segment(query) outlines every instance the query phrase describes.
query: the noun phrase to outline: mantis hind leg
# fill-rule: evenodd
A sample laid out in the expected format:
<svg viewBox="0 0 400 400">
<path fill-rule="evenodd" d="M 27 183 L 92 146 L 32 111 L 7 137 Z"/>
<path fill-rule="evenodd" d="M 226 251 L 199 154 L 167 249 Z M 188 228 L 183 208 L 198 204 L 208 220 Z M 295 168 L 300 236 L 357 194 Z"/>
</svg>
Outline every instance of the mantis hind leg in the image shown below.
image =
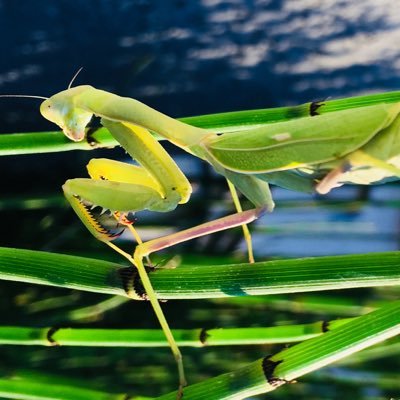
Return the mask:
<svg viewBox="0 0 400 400">
<path fill-rule="evenodd" d="M 367 182 L 359 182 L 367 184 L 381 180 L 384 176 L 385 172 L 395 177 L 400 178 L 400 169 L 393 165 L 368 154 L 365 151 L 359 150 L 348 155 L 340 165 L 329 172 L 316 186 L 316 191 L 321 194 L 326 194 L 333 188 L 342 186 L 346 181 L 346 174 L 354 173 L 353 168 L 357 169 L 357 168 L 361 169 L 365 167 L 369 177 Z M 374 180 L 370 171 L 371 169 L 381 171 L 381 172 Z"/>
</svg>

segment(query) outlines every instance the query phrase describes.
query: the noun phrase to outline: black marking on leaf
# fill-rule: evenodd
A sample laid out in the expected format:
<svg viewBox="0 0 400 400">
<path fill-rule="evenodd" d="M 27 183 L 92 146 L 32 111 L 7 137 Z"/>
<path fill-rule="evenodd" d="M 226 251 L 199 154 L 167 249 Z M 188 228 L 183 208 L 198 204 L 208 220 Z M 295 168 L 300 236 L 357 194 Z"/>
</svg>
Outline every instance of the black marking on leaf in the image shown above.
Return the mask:
<svg viewBox="0 0 400 400">
<path fill-rule="evenodd" d="M 199 339 L 202 345 L 207 345 L 207 340 L 210 335 L 207 332 L 208 330 L 204 328 L 202 328 L 199 335 Z"/>
<path fill-rule="evenodd" d="M 224 134 L 220 132 L 215 134 L 217 135 L 215 136 L 221 136 Z"/>
<path fill-rule="evenodd" d="M 288 382 L 284 379 L 277 377 L 274 375 L 274 371 L 277 366 L 283 362 L 283 360 L 275 361 L 270 360 L 271 355 L 264 357 L 262 364 L 263 371 L 267 381 L 272 387 L 276 388 Z"/>
<path fill-rule="evenodd" d="M 47 340 L 51 346 L 59 346 L 59 344 L 53 337 L 53 335 L 61 328 L 57 327 L 51 327 L 47 332 L 46 336 Z"/>
<path fill-rule="evenodd" d="M 145 300 L 149 300 L 145 290 L 143 286 L 138 272 L 136 268 L 132 266 L 128 267 L 117 270 L 120 277 L 122 282 L 122 286 L 128 297 L 138 299 Z"/>
<path fill-rule="evenodd" d="M 329 324 L 330 326 L 330 322 L 328 321 L 322 321 L 322 325 L 321 328 L 323 333 L 328 332 L 330 329 Z"/>
<path fill-rule="evenodd" d="M 139 274 L 137 273 L 134 279 L 133 284 L 133 288 L 137 296 L 143 300 L 149 300 L 148 296 L 145 290 L 141 280 Z M 148 268 L 146 268 L 147 273 L 150 272 Z"/>
<path fill-rule="evenodd" d="M 132 297 L 133 292 L 135 292 L 134 287 L 134 282 L 138 273 L 136 268 L 132 266 L 130 267 L 122 268 L 118 270 L 118 273 L 120 277 L 122 282 L 122 286 L 124 290 L 129 297 Z"/>
<path fill-rule="evenodd" d="M 309 112 L 310 116 L 315 116 L 320 115 L 318 111 L 319 108 L 325 104 L 325 103 L 319 101 L 317 102 L 312 102 L 310 103 Z"/>
</svg>

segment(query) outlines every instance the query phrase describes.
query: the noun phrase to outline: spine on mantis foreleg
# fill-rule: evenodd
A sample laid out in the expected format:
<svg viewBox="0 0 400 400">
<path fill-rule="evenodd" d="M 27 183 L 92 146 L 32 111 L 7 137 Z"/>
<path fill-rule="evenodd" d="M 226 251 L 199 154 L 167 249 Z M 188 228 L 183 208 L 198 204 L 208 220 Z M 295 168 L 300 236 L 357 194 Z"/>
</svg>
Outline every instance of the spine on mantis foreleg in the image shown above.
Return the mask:
<svg viewBox="0 0 400 400">
<path fill-rule="evenodd" d="M 86 205 L 79 197 L 72 194 L 63 187 L 65 196 L 78 216 L 87 228 L 92 235 L 99 240 L 105 242 L 111 241 L 115 239 L 121 235 L 123 229 L 116 233 L 112 232 L 102 225 L 95 217 L 92 212 L 91 207 Z"/>
</svg>

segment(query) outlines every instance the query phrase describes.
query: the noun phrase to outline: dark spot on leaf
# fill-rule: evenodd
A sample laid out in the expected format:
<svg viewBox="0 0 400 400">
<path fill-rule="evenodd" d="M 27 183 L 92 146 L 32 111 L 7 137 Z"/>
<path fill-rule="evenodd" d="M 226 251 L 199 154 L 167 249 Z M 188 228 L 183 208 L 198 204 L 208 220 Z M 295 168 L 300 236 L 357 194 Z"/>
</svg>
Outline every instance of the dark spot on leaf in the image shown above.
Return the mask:
<svg viewBox="0 0 400 400">
<path fill-rule="evenodd" d="M 263 361 L 262 364 L 263 371 L 267 381 L 270 385 L 274 387 L 278 387 L 286 383 L 288 382 L 286 380 L 275 376 L 274 373 L 276 367 L 283 362 L 283 360 L 275 361 L 270 360 L 270 356 L 266 356 Z"/>
<path fill-rule="evenodd" d="M 207 329 L 203 328 L 200 333 L 199 338 L 200 342 L 204 345 L 208 344 L 206 343 L 207 339 L 209 336 L 208 332 L 207 334 Z"/>
<path fill-rule="evenodd" d="M 48 331 L 46 337 L 49 343 L 53 346 L 58 346 L 59 344 L 55 339 L 54 341 L 53 335 L 61 328 L 57 327 L 51 327 Z"/>
<path fill-rule="evenodd" d="M 320 115 L 318 111 L 318 109 L 325 103 L 319 102 L 311 102 L 310 105 L 309 112 L 310 116 L 315 116 Z"/>
</svg>

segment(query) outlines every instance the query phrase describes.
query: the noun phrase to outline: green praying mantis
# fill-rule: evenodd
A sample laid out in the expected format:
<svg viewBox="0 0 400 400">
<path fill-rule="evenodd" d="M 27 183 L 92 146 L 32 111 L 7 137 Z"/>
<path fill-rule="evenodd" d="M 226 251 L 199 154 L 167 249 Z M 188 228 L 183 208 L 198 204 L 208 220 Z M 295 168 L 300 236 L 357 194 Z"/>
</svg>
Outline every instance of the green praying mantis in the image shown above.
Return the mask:
<svg viewBox="0 0 400 400">
<path fill-rule="evenodd" d="M 101 123 L 139 165 L 133 165 L 106 159 L 92 159 L 88 165 L 90 179 L 70 179 L 63 186 L 64 194 L 80 219 L 90 232 L 129 260 L 137 269 L 145 291 L 164 331 L 178 365 L 179 387 L 177 398 L 181 398 L 186 382 L 181 354 L 175 342 L 151 285 L 143 260 L 154 252 L 184 241 L 232 227 L 242 226 L 248 246 L 250 263 L 253 261 L 250 234 L 246 225 L 256 219 L 267 210 L 271 211 L 274 205 L 269 188 L 269 182 L 288 189 L 324 194 L 345 183 L 372 184 L 400 178 L 400 92 L 363 96 L 317 103 L 311 102 L 300 106 L 272 109 L 268 119 L 258 126 L 233 132 L 220 132 L 192 126 L 169 117 L 131 98 L 122 97 L 87 85 L 71 87 L 44 100 L 40 107 L 41 114 L 47 119 L 59 126 L 67 137 L 74 141 L 84 140 L 86 127 L 94 115 L 101 118 Z M 173 160 L 153 136 L 152 131 L 191 154 L 207 162 L 227 180 L 238 213 L 163 237 L 143 243 L 127 218 L 127 213 L 144 210 L 167 212 L 188 201 L 192 190 L 189 182 Z M 138 243 L 132 256 L 112 243 L 117 236 L 105 228 L 90 210 L 94 206 L 100 206 L 111 211 L 115 218 L 131 230 Z M 236 189 L 255 205 L 253 209 L 242 211 Z"/>
</svg>

